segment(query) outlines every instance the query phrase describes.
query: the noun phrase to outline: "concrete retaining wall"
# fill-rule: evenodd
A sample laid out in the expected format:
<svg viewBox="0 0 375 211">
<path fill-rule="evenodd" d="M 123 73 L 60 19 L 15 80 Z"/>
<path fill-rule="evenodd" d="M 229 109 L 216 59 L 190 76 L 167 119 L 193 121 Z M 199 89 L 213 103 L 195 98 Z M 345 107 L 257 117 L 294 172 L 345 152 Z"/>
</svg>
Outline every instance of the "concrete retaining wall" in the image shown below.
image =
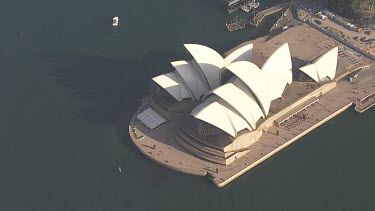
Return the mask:
<svg viewBox="0 0 375 211">
<path fill-rule="evenodd" d="M 288 146 L 302 137 L 320 126 L 326 122 L 330 120 L 347 109 L 348 108 L 354 103 L 350 101 L 350 103 L 344 106 L 340 109 L 323 119 L 306 130 L 302 132 L 287 142 L 255 162 L 240 171 L 222 182 L 218 181 L 214 181 L 215 185 L 220 188 L 223 187 L 232 181 L 240 176 L 253 168 L 262 162 L 269 158 L 275 154 Z"/>
</svg>

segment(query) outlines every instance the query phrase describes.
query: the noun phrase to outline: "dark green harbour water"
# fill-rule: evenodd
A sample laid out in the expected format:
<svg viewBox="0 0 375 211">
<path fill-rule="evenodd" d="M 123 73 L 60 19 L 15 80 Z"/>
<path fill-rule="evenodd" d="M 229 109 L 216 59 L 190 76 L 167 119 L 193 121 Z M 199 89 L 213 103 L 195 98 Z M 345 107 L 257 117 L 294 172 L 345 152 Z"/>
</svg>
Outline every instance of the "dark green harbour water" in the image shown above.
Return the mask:
<svg viewBox="0 0 375 211">
<path fill-rule="evenodd" d="M 155 164 L 138 152 L 131 142 L 128 133 L 128 123 L 133 113 L 140 104 L 141 97 L 147 95 L 147 83 L 153 76 L 172 71 L 169 62 L 188 58 L 182 43 L 197 43 L 209 46 L 222 53 L 243 42 L 261 35 L 273 24 L 269 20 L 258 30 L 248 28 L 239 32 L 229 33 L 225 27 L 226 14 L 224 0 L 152 0 L 148 1 L 110 0 L 77 0 L 53 1 L 0 0 L 0 45 L 0 210 L 6 211 L 21 210 L 34 211 L 85 210 L 299 210 L 374 210 L 375 179 L 375 113 L 373 109 L 361 115 L 350 109 L 222 189 L 218 189 L 207 179 L 178 173 Z M 120 16 L 120 24 L 117 30 L 111 26 L 112 16 Z M 121 175 L 116 171 L 119 164 L 125 169 Z M 271 4 L 271 0 L 263 0 L 263 5 Z"/>
</svg>

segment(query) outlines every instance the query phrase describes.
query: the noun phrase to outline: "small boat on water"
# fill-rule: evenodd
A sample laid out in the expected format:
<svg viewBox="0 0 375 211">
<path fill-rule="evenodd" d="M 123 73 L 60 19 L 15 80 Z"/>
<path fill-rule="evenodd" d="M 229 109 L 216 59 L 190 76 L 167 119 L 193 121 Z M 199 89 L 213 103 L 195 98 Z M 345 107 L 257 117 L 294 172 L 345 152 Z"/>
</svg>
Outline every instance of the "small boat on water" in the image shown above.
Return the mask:
<svg viewBox="0 0 375 211">
<path fill-rule="evenodd" d="M 254 0 L 250 1 L 245 1 L 245 3 L 241 5 L 240 6 L 242 10 L 246 12 L 250 12 L 251 10 L 259 7 L 259 2 L 257 2 Z"/>
<path fill-rule="evenodd" d="M 117 17 L 113 17 L 112 22 L 113 27 L 114 26 L 118 26 L 119 22 L 119 18 L 116 16 Z"/>
<path fill-rule="evenodd" d="M 120 172 L 121 174 L 122 170 L 121 166 L 118 166 L 118 172 Z"/>
</svg>

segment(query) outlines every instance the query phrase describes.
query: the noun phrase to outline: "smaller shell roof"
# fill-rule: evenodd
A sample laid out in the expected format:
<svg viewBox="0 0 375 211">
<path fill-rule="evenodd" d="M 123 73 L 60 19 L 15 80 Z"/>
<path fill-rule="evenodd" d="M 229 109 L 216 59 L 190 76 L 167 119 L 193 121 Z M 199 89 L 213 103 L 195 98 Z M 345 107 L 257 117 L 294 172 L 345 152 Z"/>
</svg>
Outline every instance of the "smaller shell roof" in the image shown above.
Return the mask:
<svg viewBox="0 0 375 211">
<path fill-rule="evenodd" d="M 319 83 L 323 81 L 328 78 L 332 81 L 335 77 L 337 66 L 338 51 L 338 47 L 336 47 L 331 49 L 318 58 L 311 64 L 309 64 L 300 68 L 300 70 L 308 75 L 315 81 Z"/>
<path fill-rule="evenodd" d="M 313 79 L 314 81 L 319 82 L 320 82 L 320 80 L 318 74 L 318 73 L 314 64 L 308 64 L 308 65 L 301 67 L 300 70 L 305 73 Z"/>
<path fill-rule="evenodd" d="M 228 83 L 219 87 L 212 91 L 212 94 L 215 94 L 223 100 L 242 116 L 251 127 L 252 129 L 256 129 L 256 123 L 263 114 L 261 109 L 257 103 L 254 96 L 247 89 L 247 87 L 243 87 L 239 88 L 239 87 L 232 83 Z M 242 83 L 239 79 L 236 83 Z"/>
<path fill-rule="evenodd" d="M 271 55 L 264 64 L 261 70 L 265 73 L 270 92 L 270 96 L 271 100 L 273 100 L 281 97 L 286 85 L 292 83 L 292 65 L 290 53 L 288 43 L 285 43 L 276 50 Z"/>
<path fill-rule="evenodd" d="M 259 102 L 265 116 L 267 116 L 269 111 L 271 100 L 265 74 L 254 64 L 250 62 L 243 61 L 239 61 L 231 64 L 225 67 L 243 81 L 251 91 Z"/>
<path fill-rule="evenodd" d="M 179 102 L 186 98 L 190 98 L 191 96 L 184 85 L 182 83 L 175 72 L 171 72 L 166 74 L 165 74 L 154 77 L 153 80 L 163 88 L 169 93 Z"/>
<path fill-rule="evenodd" d="M 237 136 L 237 132 L 249 127 L 245 120 L 241 118 L 238 114 L 220 103 L 215 101 L 213 102 L 209 101 L 202 104 L 193 110 L 191 114 L 196 118 L 206 122 L 222 130 L 227 133 L 233 137 Z"/>
<path fill-rule="evenodd" d="M 208 89 L 200 76 L 196 71 L 193 66 L 193 64 L 189 61 L 174 61 L 176 62 L 171 62 L 172 65 L 175 69 L 177 73 L 182 79 L 185 83 L 186 88 L 191 92 L 195 100 L 199 100 L 201 96 L 207 93 Z"/>
<path fill-rule="evenodd" d="M 234 62 L 239 61 L 251 61 L 252 59 L 253 44 L 251 43 L 245 45 L 240 47 L 232 52 L 227 56 L 225 57 L 224 62 L 224 66 L 226 66 Z"/>
<path fill-rule="evenodd" d="M 316 67 L 320 80 L 324 78 L 324 77 L 328 77 L 329 79 L 333 80 L 335 77 L 337 66 L 338 51 L 338 47 L 334 47 L 336 48 L 333 48 L 328 51 L 320 57 L 313 63 Z"/>
<path fill-rule="evenodd" d="M 194 59 L 206 77 L 211 90 L 212 89 L 214 89 L 220 85 L 220 71 L 223 66 L 224 68 L 224 60 L 221 55 L 214 50 L 206 46 L 197 44 L 184 44 L 185 48 L 187 49 Z"/>
</svg>

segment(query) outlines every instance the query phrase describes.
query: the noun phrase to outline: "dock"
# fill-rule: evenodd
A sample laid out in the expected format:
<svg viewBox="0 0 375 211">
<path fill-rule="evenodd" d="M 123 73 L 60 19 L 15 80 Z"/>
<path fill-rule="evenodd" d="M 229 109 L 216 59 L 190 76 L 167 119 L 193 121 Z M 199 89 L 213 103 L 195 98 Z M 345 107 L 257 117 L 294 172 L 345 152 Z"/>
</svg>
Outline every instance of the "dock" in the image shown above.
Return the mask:
<svg viewBox="0 0 375 211">
<path fill-rule="evenodd" d="M 246 24 L 249 24 L 253 26 L 258 27 L 260 24 L 267 16 L 272 15 L 283 10 L 287 10 L 292 5 L 289 3 L 283 3 L 266 9 L 259 12 L 255 11 L 251 11 L 251 9 L 249 9 L 233 10 L 231 13 L 232 16 L 235 16 L 236 13 L 242 16 L 242 18 L 240 21 L 235 18 L 228 18 L 232 20 L 228 22 L 226 24 L 227 30 L 232 31 L 230 32 L 245 28 Z M 254 2 L 252 1 L 239 1 L 241 2 L 245 2 L 242 4 L 249 4 Z M 241 8 L 241 5 L 238 5 L 239 8 Z"/>
<path fill-rule="evenodd" d="M 289 3 L 283 3 L 266 9 L 261 11 L 255 15 L 253 19 L 250 23 L 251 24 L 257 27 L 258 27 L 260 23 L 264 20 L 264 18 L 270 15 L 274 14 L 283 10 L 285 10 L 292 5 L 288 2 Z"/>
<path fill-rule="evenodd" d="M 372 93 L 366 97 L 358 101 L 358 103 L 356 103 L 355 109 L 358 113 L 362 113 L 368 110 L 375 105 L 375 92 Z"/>
</svg>

